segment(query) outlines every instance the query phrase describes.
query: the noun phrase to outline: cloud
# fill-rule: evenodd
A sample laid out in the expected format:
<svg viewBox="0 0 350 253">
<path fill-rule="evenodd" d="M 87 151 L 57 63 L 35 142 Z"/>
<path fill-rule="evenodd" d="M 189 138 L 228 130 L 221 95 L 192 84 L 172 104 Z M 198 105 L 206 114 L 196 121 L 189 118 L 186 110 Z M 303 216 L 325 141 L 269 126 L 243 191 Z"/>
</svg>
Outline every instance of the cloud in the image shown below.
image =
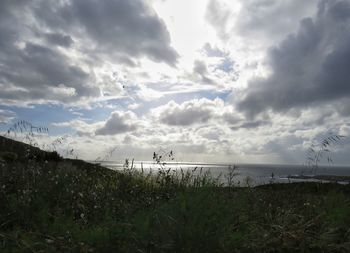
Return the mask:
<svg viewBox="0 0 350 253">
<path fill-rule="evenodd" d="M 225 41 L 228 37 L 227 31 L 226 30 L 226 26 L 231 14 L 230 10 L 226 5 L 221 2 L 217 0 L 210 0 L 207 6 L 205 17 L 209 24 L 215 29 L 218 36 L 220 38 Z"/>
<path fill-rule="evenodd" d="M 5 103 L 16 104 L 44 101 L 65 101 L 63 102 L 75 101 L 80 97 L 98 96 L 99 90 L 89 85 L 89 75 L 86 71 L 79 67 L 60 51 L 44 44 L 45 41 L 39 42 L 41 35 L 38 35 L 29 17 L 31 12 L 29 2 L 25 1 L 2 1 L 0 7 L 3 11 L 0 18 L 0 60 L 1 64 L 0 73 L 0 88 L 2 91 L 0 95 L 1 102 Z M 62 35 L 56 42 L 61 45 L 69 43 L 69 38 Z M 53 39 L 61 36 L 48 33 L 46 39 Z M 38 42 L 28 42 L 36 39 Z M 28 11 L 28 15 L 22 15 Z"/>
<path fill-rule="evenodd" d="M 92 43 L 93 49 L 98 52 L 103 52 L 120 60 L 140 57 L 145 56 L 156 62 L 164 62 L 172 66 L 176 64 L 178 54 L 170 45 L 170 37 L 165 24 L 147 4 L 145 1 L 138 0 L 134 1 L 114 0 L 103 1 L 93 0 L 76 0 L 72 1 L 60 1 L 56 4 L 49 3 L 42 1 L 35 7 L 35 14 L 41 22 L 50 28 L 58 29 L 62 30 L 66 29 L 77 36 L 84 36 Z"/>
<path fill-rule="evenodd" d="M 133 112 L 129 111 L 125 112 L 115 111 L 110 116 L 102 127 L 97 129 L 95 133 L 97 135 L 114 135 L 133 131 L 137 129 L 137 117 Z"/>
<path fill-rule="evenodd" d="M 342 117 L 329 105 L 303 110 L 298 110 L 293 114 L 270 114 L 270 118 L 260 118 L 256 120 L 245 120 L 240 113 L 235 111 L 234 107 L 227 105 L 220 99 L 211 100 L 207 99 L 197 99 L 179 103 L 172 102 L 175 108 L 199 107 L 209 111 L 210 118 L 201 123 L 200 119 L 189 125 L 168 124 L 161 121 L 161 116 L 165 116 L 164 112 L 172 111 L 165 105 L 154 109 L 140 119 L 126 120 L 123 115 L 128 113 L 117 111 L 117 123 L 107 131 L 111 134 L 97 134 L 96 130 L 104 128 L 113 116 L 113 112 L 106 121 L 93 122 L 87 119 L 76 120 L 53 124 L 57 127 L 70 127 L 77 131 L 75 139 L 79 144 L 79 148 L 85 151 L 87 160 L 91 154 L 91 149 L 95 149 L 105 155 L 105 147 L 118 145 L 118 151 L 113 159 L 119 160 L 128 157 L 137 157 L 137 159 L 150 159 L 154 151 L 159 149 L 174 150 L 179 161 L 189 161 L 231 162 L 256 162 L 303 163 L 307 149 L 315 139 L 319 139 L 330 130 L 335 133 L 339 133 L 348 136 L 350 129 L 348 119 Z M 119 124 L 136 126 L 135 130 L 114 134 L 115 126 Z M 348 147 L 340 146 L 340 153 L 345 154 L 349 151 Z M 335 162 L 347 162 L 338 157 L 334 157 Z M 91 145 L 86 143 L 81 141 L 89 141 Z M 233 132 L 231 127 L 236 128 Z"/>
<path fill-rule="evenodd" d="M 227 73 L 233 72 L 235 71 L 234 66 L 235 68 L 235 62 L 231 59 L 228 57 L 224 57 L 226 58 L 223 58 L 221 62 L 215 67 L 216 71 L 218 69 Z M 237 71 L 236 73 L 238 74 Z"/>
<path fill-rule="evenodd" d="M 236 126 L 232 126 L 231 129 L 231 130 L 248 129 L 253 129 L 257 128 L 261 126 L 265 126 L 265 125 L 269 124 L 269 121 L 257 120 L 258 121 L 245 122 L 241 124 Z"/>
<path fill-rule="evenodd" d="M 235 125 L 242 121 L 243 119 L 238 115 L 232 111 L 228 111 L 228 112 L 223 113 L 223 118 L 224 122 L 229 124 L 231 125 Z"/>
<path fill-rule="evenodd" d="M 221 108 L 224 106 L 221 99 L 210 100 L 204 98 L 200 99 L 196 99 L 185 102 L 181 104 L 178 104 L 173 101 L 171 101 L 165 105 L 159 107 L 153 110 L 153 114 L 157 116 L 161 122 L 168 125 L 177 126 L 189 126 L 195 124 L 202 124 L 207 122 L 213 117 L 217 114 L 218 107 Z"/>
<path fill-rule="evenodd" d="M 202 137 L 210 141 L 220 141 L 220 139 L 225 137 L 225 133 L 221 128 L 220 130 L 220 126 L 208 126 L 210 127 L 205 127 L 199 128 L 199 130 L 195 133 Z"/>
<path fill-rule="evenodd" d="M 223 57 L 227 56 L 227 53 L 223 51 L 216 47 L 211 47 L 213 46 L 209 43 L 205 43 L 205 44 L 202 49 L 205 55 L 209 57 Z"/>
<path fill-rule="evenodd" d="M 236 33 L 244 37 L 250 37 L 254 40 L 266 40 L 270 42 L 273 42 L 282 38 L 288 32 L 295 31 L 297 28 L 297 21 L 312 14 L 315 10 L 318 0 L 311 0 L 307 1 L 301 0 L 286 0 L 282 1 L 276 0 L 240 0 L 241 7 L 236 19 L 237 20 L 233 28 Z"/>
<path fill-rule="evenodd" d="M 114 0 L 101 1 L 93 0 L 59 0 L 50 3 L 42 0 L 32 1 L 10 1 L 6 0 L 0 2 L 0 60 L 1 64 L 0 73 L 0 103 L 5 104 L 56 103 L 68 103 L 72 104 L 87 103 L 101 97 L 102 92 L 106 91 L 107 96 L 112 96 L 122 91 L 112 87 L 115 83 L 101 84 L 100 70 L 101 66 L 111 64 L 130 65 L 136 65 L 137 60 L 144 58 L 174 66 L 179 55 L 170 45 L 170 36 L 164 23 L 146 2 L 139 0 L 134 1 Z"/>
<path fill-rule="evenodd" d="M 0 124 L 6 124 L 8 123 L 16 117 L 16 113 L 14 112 L 13 111 L 0 109 Z"/>
<path fill-rule="evenodd" d="M 0 85 L 3 91 L 0 96 L 0 99 L 14 101 L 25 101 L 46 100 L 71 102 L 80 97 L 99 96 L 99 89 L 89 85 L 89 74 L 79 67 L 75 65 L 71 65 L 69 60 L 66 56 L 59 52 L 42 45 L 26 42 L 22 48 L 11 47 L 11 49 L 0 56 L 1 60 L 4 65 L 0 70 Z M 71 92 L 66 92 L 68 88 Z"/>
<path fill-rule="evenodd" d="M 201 50 L 202 55 L 205 56 L 206 64 L 204 60 L 196 60 L 194 63 L 194 74 L 200 77 L 199 81 L 205 82 L 209 84 L 215 84 L 228 87 L 228 86 L 232 86 L 232 81 L 236 81 L 239 77 L 239 66 L 235 60 L 231 56 L 229 51 L 225 50 L 222 50 L 217 47 L 213 47 L 210 43 L 205 43 Z M 207 66 L 209 66 L 209 72 Z"/>
<path fill-rule="evenodd" d="M 74 42 L 71 36 L 60 33 L 45 33 L 44 36 L 48 43 L 49 43 L 63 47 L 68 48 L 72 46 Z"/>
<path fill-rule="evenodd" d="M 309 18 L 304 19 L 300 22 L 299 31 L 295 34 L 291 34 L 284 39 L 278 46 L 270 49 L 268 56 L 268 60 L 272 73 L 269 77 L 251 80 L 249 84 L 244 97 L 238 104 L 238 109 L 245 112 L 248 116 L 253 117 L 262 112 L 270 109 L 277 112 L 286 111 L 292 108 L 301 108 L 326 103 L 334 103 L 341 100 L 347 100 L 350 95 L 350 72 L 347 70 L 350 65 L 350 7 L 350 2 L 346 0 L 342 1 L 330 1 L 324 0 L 319 3 L 317 16 L 313 19 Z"/>
<path fill-rule="evenodd" d="M 207 66 L 203 61 L 197 60 L 194 63 L 193 71 L 194 75 L 196 75 L 201 82 L 209 84 L 213 84 L 215 82 L 210 78 L 208 77 L 209 73 L 207 67 Z"/>
</svg>

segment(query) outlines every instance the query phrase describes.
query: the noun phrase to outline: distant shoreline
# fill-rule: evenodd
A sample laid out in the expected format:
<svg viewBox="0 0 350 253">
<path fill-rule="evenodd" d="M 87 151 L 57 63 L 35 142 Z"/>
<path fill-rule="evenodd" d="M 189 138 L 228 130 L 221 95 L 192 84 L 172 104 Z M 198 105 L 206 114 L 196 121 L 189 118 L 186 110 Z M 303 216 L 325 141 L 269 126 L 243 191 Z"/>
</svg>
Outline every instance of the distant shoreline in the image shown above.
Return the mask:
<svg viewBox="0 0 350 253">
<path fill-rule="evenodd" d="M 310 176 L 304 175 L 296 176 L 298 175 L 294 175 L 289 177 L 289 178 L 294 179 L 300 179 L 304 180 L 313 179 L 321 181 L 336 182 L 340 183 L 342 182 L 346 183 L 350 183 L 350 176 L 346 176 L 328 175 L 316 175 Z"/>
<path fill-rule="evenodd" d="M 217 167 L 223 167 L 234 166 L 237 168 L 277 168 L 281 168 L 313 169 L 310 165 L 296 164 L 276 164 L 260 163 L 262 164 L 256 163 L 211 163 L 197 162 L 180 162 L 168 161 L 164 161 L 164 164 L 171 166 L 172 165 L 188 165 L 192 166 Z M 92 160 L 85 160 L 88 162 L 93 163 L 108 164 L 123 165 L 125 161 L 119 160 L 98 161 Z M 316 170 L 319 169 L 335 168 L 340 169 L 350 169 L 350 165 L 339 165 L 335 164 L 335 165 L 329 164 L 331 165 L 319 165 Z M 143 161 L 135 160 L 133 164 L 139 164 L 156 165 L 157 163 L 153 161 Z"/>
</svg>

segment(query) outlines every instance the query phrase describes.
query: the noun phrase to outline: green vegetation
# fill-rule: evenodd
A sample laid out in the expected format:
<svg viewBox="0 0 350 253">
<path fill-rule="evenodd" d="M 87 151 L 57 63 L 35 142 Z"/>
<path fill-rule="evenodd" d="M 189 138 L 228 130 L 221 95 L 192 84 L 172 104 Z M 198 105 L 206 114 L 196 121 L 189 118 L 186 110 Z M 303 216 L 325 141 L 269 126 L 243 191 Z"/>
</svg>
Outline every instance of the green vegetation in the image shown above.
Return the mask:
<svg viewBox="0 0 350 253">
<path fill-rule="evenodd" d="M 16 153 L 14 148 L 0 151 L 13 152 L 17 156 L 7 154 L 0 161 L 0 252 L 350 252 L 350 187 L 334 184 L 303 183 L 293 184 L 275 184 L 251 188 L 221 187 L 218 182 L 205 173 L 197 176 L 185 172 L 174 174 L 164 171 L 153 174 L 146 174 L 130 169 L 118 172 L 77 160 L 50 158 L 49 155 L 44 159 L 23 158 L 23 153 Z M 21 144 L 0 138 L 6 147 Z"/>
</svg>

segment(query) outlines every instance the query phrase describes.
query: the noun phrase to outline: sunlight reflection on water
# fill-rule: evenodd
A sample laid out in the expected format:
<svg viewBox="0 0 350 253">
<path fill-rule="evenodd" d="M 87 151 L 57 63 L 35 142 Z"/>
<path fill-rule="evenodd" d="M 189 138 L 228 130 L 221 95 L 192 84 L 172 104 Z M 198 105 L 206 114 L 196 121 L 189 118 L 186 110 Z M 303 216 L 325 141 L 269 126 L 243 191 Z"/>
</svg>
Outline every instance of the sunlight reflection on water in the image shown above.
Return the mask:
<svg viewBox="0 0 350 253">
<path fill-rule="evenodd" d="M 234 175 L 233 181 L 234 185 L 246 186 L 247 184 L 253 186 L 271 183 L 284 183 L 306 181 L 318 181 L 327 182 L 326 180 L 308 179 L 300 179 L 292 178 L 290 177 L 297 176 L 327 175 L 344 176 L 350 176 L 350 167 L 330 166 L 319 166 L 316 170 L 309 166 L 301 165 L 277 165 L 255 164 L 235 164 Z M 194 163 L 165 163 L 160 165 L 150 161 L 136 161 L 133 165 L 136 170 L 143 170 L 145 174 L 151 172 L 156 173 L 159 169 L 170 170 L 175 173 L 181 171 L 189 171 L 196 175 L 209 171 L 211 176 L 214 178 L 219 178 L 220 183 L 227 184 L 227 177 L 224 176 L 229 174 L 230 166 L 229 164 L 216 164 Z M 123 170 L 123 162 L 106 161 L 104 162 L 98 162 L 103 166 L 116 170 Z"/>
</svg>

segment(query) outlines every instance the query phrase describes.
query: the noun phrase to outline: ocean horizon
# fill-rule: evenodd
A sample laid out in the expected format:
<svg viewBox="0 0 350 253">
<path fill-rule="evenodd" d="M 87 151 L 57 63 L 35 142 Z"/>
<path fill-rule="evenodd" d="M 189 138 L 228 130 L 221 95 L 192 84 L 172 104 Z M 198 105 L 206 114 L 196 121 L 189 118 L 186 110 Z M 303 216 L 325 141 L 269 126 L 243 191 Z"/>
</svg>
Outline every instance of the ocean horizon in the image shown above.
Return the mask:
<svg viewBox="0 0 350 253">
<path fill-rule="evenodd" d="M 303 176 L 311 177 L 316 176 L 350 176 L 350 166 L 332 165 L 320 165 L 316 167 L 314 166 L 299 164 L 280 164 L 236 163 L 215 163 L 193 162 L 174 162 L 174 161 L 158 163 L 154 161 L 136 161 L 129 160 L 129 169 L 131 166 L 136 170 L 141 170 L 145 173 L 155 173 L 161 170 L 169 170 L 174 173 L 181 171 L 190 171 L 196 175 L 200 173 L 209 173 L 211 177 L 216 178 L 223 184 L 227 184 L 227 175 L 229 175 L 230 171 L 234 173 L 233 182 L 236 185 L 249 185 L 253 186 L 274 183 L 283 183 L 307 181 L 328 182 L 328 180 L 323 180 L 311 178 L 300 178 Z M 125 161 L 90 161 L 92 162 L 101 164 L 101 165 L 114 170 L 123 170 L 125 167 Z"/>
</svg>

